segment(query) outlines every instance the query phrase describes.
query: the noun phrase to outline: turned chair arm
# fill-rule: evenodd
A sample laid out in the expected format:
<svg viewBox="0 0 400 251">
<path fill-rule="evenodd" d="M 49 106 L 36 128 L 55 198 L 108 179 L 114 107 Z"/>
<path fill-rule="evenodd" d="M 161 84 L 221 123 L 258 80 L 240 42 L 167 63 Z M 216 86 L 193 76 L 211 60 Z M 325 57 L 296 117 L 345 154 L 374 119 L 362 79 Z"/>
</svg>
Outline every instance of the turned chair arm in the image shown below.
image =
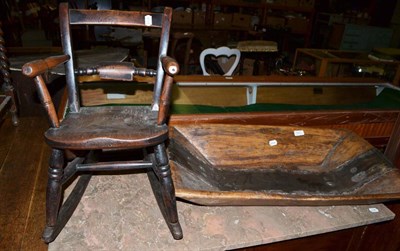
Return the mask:
<svg viewBox="0 0 400 251">
<path fill-rule="evenodd" d="M 162 66 L 166 74 L 164 78 L 163 88 L 162 91 L 159 104 L 160 104 L 158 118 L 158 124 L 160 125 L 166 123 L 170 102 L 174 75 L 178 74 L 180 69 L 178 64 L 176 60 L 170 57 L 166 56 L 165 56 L 161 58 L 161 60 Z"/>
<path fill-rule="evenodd" d="M 47 72 L 51 69 L 69 60 L 70 57 L 67 55 L 63 55 L 59 56 L 52 56 L 47 58 L 33 61 L 26 63 L 22 68 L 22 73 L 29 77 L 34 78 L 39 97 L 41 102 L 47 113 L 49 121 L 51 127 L 59 127 L 60 122 L 50 94 L 48 90 L 45 82 L 43 79 L 42 74 Z"/>
<path fill-rule="evenodd" d="M 22 73 L 27 76 L 30 77 L 35 77 L 42 74 L 47 72 L 51 69 L 56 67 L 61 64 L 64 63 L 70 59 L 70 56 L 66 55 L 61 55 L 57 56 L 52 56 L 45 59 L 41 59 L 29 62 L 23 65 L 22 69 Z"/>
</svg>

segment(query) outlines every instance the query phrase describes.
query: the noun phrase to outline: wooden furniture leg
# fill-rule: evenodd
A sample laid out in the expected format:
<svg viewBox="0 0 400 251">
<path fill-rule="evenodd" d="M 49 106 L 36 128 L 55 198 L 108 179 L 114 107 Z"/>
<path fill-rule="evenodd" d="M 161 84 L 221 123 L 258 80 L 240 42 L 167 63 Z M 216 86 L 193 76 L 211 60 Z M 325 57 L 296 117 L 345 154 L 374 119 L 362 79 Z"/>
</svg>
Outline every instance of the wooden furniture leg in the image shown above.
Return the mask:
<svg viewBox="0 0 400 251">
<path fill-rule="evenodd" d="M 63 175 L 64 155 L 64 151 L 57 149 L 52 149 L 48 174 L 49 178 L 48 179 L 47 191 L 46 202 L 47 200 L 46 207 L 46 227 L 43 236 L 44 240 L 52 231 L 57 222 L 58 214 L 62 196 L 62 191 L 61 180 Z"/>
<path fill-rule="evenodd" d="M 153 170 L 148 172 L 148 176 L 155 196 L 158 204 L 165 220 L 175 240 L 176 239 L 183 239 L 183 234 L 178 218 L 177 208 L 176 204 L 175 191 L 172 179 L 170 166 L 169 161 L 164 144 L 160 144 L 154 147 L 154 155 L 153 162 L 154 160 Z"/>
</svg>

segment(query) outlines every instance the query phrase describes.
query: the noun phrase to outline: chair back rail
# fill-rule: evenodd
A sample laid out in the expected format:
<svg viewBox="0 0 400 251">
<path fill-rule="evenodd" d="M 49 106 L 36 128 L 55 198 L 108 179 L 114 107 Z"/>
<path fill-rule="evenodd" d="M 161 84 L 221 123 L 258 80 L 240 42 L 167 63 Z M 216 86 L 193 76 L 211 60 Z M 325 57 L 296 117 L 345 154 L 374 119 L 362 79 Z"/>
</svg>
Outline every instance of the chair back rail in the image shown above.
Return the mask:
<svg viewBox="0 0 400 251">
<path fill-rule="evenodd" d="M 204 76 L 209 76 L 210 74 L 207 70 L 206 63 L 205 65 L 206 56 L 209 55 L 213 56 L 217 58 L 222 56 L 227 58 L 224 58 L 228 60 L 228 59 L 234 55 L 235 59 L 231 66 L 226 71 L 223 75 L 226 76 L 231 76 L 238 65 L 240 60 L 241 52 L 237 49 L 232 49 L 225 46 L 221 46 L 223 47 L 215 48 L 208 48 L 202 51 L 199 58 L 202 71 Z"/>
<path fill-rule="evenodd" d="M 60 20 L 61 40 L 64 50 L 64 54 L 70 56 L 70 60 L 66 62 L 66 77 L 68 92 L 68 100 L 70 112 L 79 112 L 80 106 L 80 99 L 76 84 L 77 83 L 74 68 L 76 64 L 73 53 L 71 26 L 78 25 L 103 25 L 160 28 L 161 30 L 159 53 L 161 57 L 167 55 L 167 52 L 172 14 L 172 8 L 166 7 L 163 13 L 138 12 L 130 11 L 106 10 L 97 10 L 69 9 L 67 4 L 62 3 L 60 6 Z M 163 86 L 164 76 L 164 72 L 160 59 L 157 65 L 157 75 L 154 87 L 152 109 L 158 112 L 161 94 Z"/>
</svg>

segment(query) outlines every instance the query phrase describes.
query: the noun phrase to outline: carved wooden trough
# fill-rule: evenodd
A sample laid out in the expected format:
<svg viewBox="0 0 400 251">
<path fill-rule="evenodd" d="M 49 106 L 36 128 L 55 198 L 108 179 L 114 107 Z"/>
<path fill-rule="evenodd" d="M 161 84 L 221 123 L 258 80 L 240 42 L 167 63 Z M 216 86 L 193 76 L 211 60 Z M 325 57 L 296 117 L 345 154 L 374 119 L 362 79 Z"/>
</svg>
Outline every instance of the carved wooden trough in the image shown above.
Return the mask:
<svg viewBox="0 0 400 251">
<path fill-rule="evenodd" d="M 352 204 L 367 204 L 400 199 L 400 171 L 391 164 L 382 153 L 356 134 L 348 130 L 340 129 L 324 129 L 304 127 L 220 124 L 194 124 L 190 125 L 176 125 L 171 128 L 170 154 L 177 197 L 196 204 L 205 205 L 329 205 Z"/>
</svg>

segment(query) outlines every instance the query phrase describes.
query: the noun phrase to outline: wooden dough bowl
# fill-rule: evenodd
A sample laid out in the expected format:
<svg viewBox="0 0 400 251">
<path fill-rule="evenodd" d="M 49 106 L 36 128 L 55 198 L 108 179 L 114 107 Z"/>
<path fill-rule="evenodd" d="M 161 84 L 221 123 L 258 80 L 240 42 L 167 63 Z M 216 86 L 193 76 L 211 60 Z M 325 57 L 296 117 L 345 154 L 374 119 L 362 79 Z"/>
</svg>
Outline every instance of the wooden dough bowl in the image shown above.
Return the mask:
<svg viewBox="0 0 400 251">
<path fill-rule="evenodd" d="M 356 134 L 346 129 L 325 129 L 301 127 L 219 124 L 194 124 L 190 125 L 176 125 L 171 128 L 171 138 L 169 148 L 177 198 L 201 205 L 333 205 L 368 204 L 400 199 L 400 171 L 391 164 L 382 153 Z"/>
</svg>

